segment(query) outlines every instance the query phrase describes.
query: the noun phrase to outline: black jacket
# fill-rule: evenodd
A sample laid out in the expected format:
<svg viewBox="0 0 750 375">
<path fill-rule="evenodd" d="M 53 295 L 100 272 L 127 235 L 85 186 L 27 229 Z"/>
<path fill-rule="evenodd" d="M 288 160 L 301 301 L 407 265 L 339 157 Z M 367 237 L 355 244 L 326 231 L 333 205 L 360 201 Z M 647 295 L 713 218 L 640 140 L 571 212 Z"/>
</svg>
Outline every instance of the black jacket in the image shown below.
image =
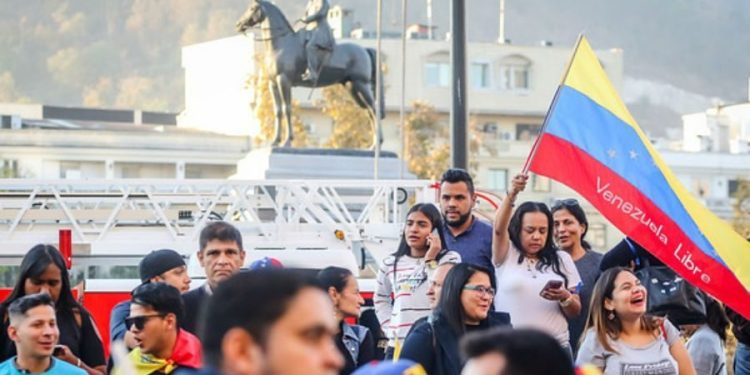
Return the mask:
<svg viewBox="0 0 750 375">
<path fill-rule="evenodd" d="M 461 339 L 441 316 L 437 313 L 432 322 L 426 320 L 416 325 L 412 332 L 407 336 L 401 352 L 400 358 L 412 360 L 421 364 L 429 375 L 450 375 L 459 374 L 464 364 L 460 357 L 459 348 L 459 340 Z M 510 326 L 510 314 L 499 312 L 490 312 L 487 318 L 480 323 L 480 329 L 487 329 L 502 326 Z"/>
<path fill-rule="evenodd" d="M 183 318 L 180 325 L 183 329 L 197 336 L 198 336 L 198 321 L 201 315 L 202 310 L 205 308 L 210 296 L 205 289 L 206 285 L 203 285 L 198 288 L 192 290 L 186 293 L 182 294 L 183 303 L 185 308 Z"/>
</svg>

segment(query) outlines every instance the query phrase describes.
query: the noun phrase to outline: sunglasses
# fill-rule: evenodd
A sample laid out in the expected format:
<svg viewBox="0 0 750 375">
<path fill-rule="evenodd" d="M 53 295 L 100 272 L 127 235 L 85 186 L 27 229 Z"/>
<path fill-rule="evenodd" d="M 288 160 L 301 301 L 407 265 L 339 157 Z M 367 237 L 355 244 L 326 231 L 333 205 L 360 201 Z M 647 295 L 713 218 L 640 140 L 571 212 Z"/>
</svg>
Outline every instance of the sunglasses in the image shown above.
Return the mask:
<svg viewBox="0 0 750 375">
<path fill-rule="evenodd" d="M 481 294 L 487 294 L 492 297 L 494 297 L 495 293 L 495 289 L 491 287 L 487 287 L 479 285 L 466 285 L 462 288 L 465 290 L 470 290 L 478 292 Z"/>
<path fill-rule="evenodd" d="M 164 318 L 167 314 L 157 314 L 153 315 L 146 315 L 133 317 L 129 317 L 125 319 L 125 323 L 128 331 L 134 326 L 139 331 L 143 329 L 147 321 L 153 318 L 159 317 L 160 318 Z"/>
<path fill-rule="evenodd" d="M 569 198 L 569 199 L 556 200 L 551 207 L 553 212 L 554 211 L 562 208 L 569 207 L 573 207 L 578 206 L 580 205 L 578 201 L 577 200 L 573 198 Z"/>
</svg>

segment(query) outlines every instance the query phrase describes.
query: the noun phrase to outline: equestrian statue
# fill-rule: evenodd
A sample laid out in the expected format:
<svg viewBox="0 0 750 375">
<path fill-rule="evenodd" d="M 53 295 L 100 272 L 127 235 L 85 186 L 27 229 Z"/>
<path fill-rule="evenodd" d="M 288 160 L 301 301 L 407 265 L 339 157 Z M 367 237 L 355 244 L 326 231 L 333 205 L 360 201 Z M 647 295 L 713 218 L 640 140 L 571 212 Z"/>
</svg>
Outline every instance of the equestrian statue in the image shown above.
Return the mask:
<svg viewBox="0 0 750 375">
<path fill-rule="evenodd" d="M 338 84 L 350 84 L 350 91 L 356 103 L 367 111 L 370 118 L 373 135 L 372 149 L 382 143 L 382 130 L 377 126 L 375 105 L 376 59 L 376 50 L 351 43 L 336 44 L 327 20 L 329 5 L 328 0 L 309 0 L 304 17 L 297 21 L 306 25 L 301 30 L 295 31 L 279 8 L 267 0 L 253 0 L 243 15 L 236 24 L 237 32 L 244 33 L 254 26 L 260 26 L 261 38 L 270 57 L 264 60 L 271 79 L 269 84 L 275 111 L 275 134 L 273 146 L 281 145 L 281 127 L 286 121 L 287 135 L 282 147 L 289 147 L 293 138 L 291 115 L 292 92 L 291 87 L 296 86 L 315 88 Z M 385 116 L 382 88 L 379 102 L 381 119 Z"/>
</svg>

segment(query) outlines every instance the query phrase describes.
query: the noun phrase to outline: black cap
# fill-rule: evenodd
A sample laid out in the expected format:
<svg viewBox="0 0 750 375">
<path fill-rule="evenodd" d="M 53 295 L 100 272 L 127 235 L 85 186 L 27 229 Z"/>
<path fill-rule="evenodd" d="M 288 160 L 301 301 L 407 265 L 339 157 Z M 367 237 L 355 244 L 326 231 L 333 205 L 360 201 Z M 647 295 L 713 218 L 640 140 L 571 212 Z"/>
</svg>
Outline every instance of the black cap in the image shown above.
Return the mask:
<svg viewBox="0 0 750 375">
<path fill-rule="evenodd" d="M 174 250 L 168 249 L 162 249 L 158 250 L 155 250 L 146 255 L 139 264 L 139 273 L 141 281 L 144 283 L 148 282 L 152 278 L 158 276 L 174 268 L 186 265 L 184 260 L 180 254 Z"/>
</svg>

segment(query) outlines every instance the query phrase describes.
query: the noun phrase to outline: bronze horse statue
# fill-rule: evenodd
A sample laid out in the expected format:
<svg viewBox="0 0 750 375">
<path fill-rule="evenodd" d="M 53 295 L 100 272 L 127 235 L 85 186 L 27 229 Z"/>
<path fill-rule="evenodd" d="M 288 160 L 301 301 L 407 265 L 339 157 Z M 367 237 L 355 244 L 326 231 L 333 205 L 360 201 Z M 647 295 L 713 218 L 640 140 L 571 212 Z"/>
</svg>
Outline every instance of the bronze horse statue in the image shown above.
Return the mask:
<svg viewBox="0 0 750 375">
<path fill-rule="evenodd" d="M 260 25 L 262 39 L 270 58 L 265 59 L 270 77 L 269 88 L 272 94 L 275 112 L 275 129 L 274 146 L 281 144 L 281 133 L 282 121 L 286 120 L 287 136 L 283 143 L 283 147 L 289 147 L 293 138 L 291 115 L 292 86 L 311 87 L 322 87 L 335 84 L 350 84 L 350 92 L 357 104 L 368 111 L 373 133 L 373 148 L 382 143 L 382 130 L 376 127 L 375 95 L 376 69 L 376 50 L 351 43 L 336 44 L 333 50 L 329 52 L 321 69 L 318 80 L 314 82 L 303 80 L 302 76 L 307 67 L 305 44 L 306 38 L 306 30 L 295 31 L 277 6 L 265 0 L 253 0 L 248 8 L 236 24 L 237 32 L 244 33 L 250 28 Z M 381 93 L 380 108 L 381 119 L 385 116 L 382 89 Z"/>
</svg>

